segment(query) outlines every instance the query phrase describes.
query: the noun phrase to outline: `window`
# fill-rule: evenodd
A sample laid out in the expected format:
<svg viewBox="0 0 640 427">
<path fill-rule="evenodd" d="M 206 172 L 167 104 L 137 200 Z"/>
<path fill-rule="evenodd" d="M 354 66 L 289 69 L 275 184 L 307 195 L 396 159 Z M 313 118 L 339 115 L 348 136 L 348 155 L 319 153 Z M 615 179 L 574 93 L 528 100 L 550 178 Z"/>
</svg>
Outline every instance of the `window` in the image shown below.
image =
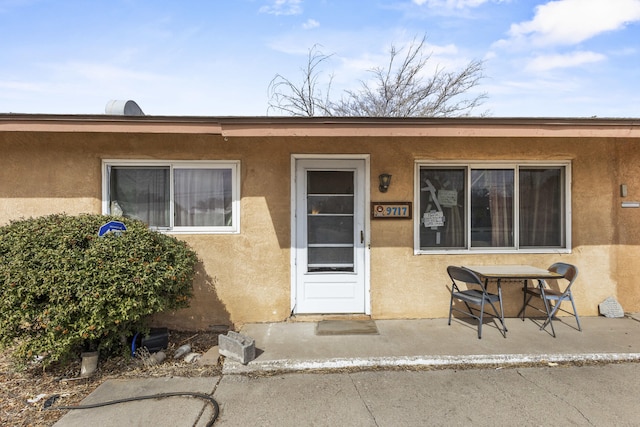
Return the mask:
<svg viewBox="0 0 640 427">
<path fill-rule="evenodd" d="M 570 244 L 569 214 L 570 210 L 570 163 L 564 162 L 543 164 L 523 163 L 471 163 L 446 165 L 431 163 L 418 163 L 416 169 L 416 206 L 420 207 L 416 220 L 416 253 L 427 253 L 449 251 L 466 252 L 473 251 L 568 252 Z"/>
<path fill-rule="evenodd" d="M 138 219 L 148 224 L 151 228 L 176 232 L 210 232 L 235 233 L 239 231 L 239 162 L 206 162 L 194 161 L 172 162 L 118 161 L 104 161 L 103 195 L 103 213 Z"/>
<path fill-rule="evenodd" d="M 307 220 L 308 264 L 309 272 L 354 272 L 354 183 L 355 175 L 353 171 L 315 171 L 307 171 Z"/>
</svg>

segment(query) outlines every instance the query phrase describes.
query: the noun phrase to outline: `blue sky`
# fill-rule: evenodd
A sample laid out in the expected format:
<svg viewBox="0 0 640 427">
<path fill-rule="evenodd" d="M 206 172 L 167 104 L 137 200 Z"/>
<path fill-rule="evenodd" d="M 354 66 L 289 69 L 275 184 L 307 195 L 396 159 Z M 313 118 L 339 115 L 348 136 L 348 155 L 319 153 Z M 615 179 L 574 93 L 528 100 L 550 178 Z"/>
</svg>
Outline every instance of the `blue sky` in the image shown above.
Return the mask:
<svg viewBox="0 0 640 427">
<path fill-rule="evenodd" d="M 343 89 L 357 89 L 360 80 L 367 80 L 371 67 L 387 65 L 389 46 L 402 47 L 426 34 L 431 66 L 457 70 L 473 59 L 485 60 L 485 78 L 477 89 L 489 95 L 481 110 L 495 117 L 640 117 L 640 0 L 211 0 L 207 1 L 131 0 L 0 0 L 0 113 L 103 114 L 109 99 L 135 100 L 147 115 L 244 116 L 267 116 L 269 83 L 278 72 L 293 81 L 300 81 L 310 47 L 316 45 L 332 58 L 324 63 L 324 78 L 333 75 L 332 95 L 337 99 Z"/>
</svg>

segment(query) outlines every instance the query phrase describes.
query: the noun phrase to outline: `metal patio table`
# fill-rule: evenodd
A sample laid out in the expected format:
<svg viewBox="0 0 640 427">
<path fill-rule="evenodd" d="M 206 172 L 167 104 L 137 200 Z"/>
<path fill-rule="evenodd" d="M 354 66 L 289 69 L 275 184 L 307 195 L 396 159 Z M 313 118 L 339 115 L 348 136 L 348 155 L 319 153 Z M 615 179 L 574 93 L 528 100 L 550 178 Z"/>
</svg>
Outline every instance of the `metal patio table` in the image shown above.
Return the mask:
<svg viewBox="0 0 640 427">
<path fill-rule="evenodd" d="M 548 279 L 558 279 L 564 277 L 556 272 L 552 272 L 546 269 L 528 265 L 464 265 L 464 267 L 472 271 L 485 280 L 485 289 L 490 281 L 496 281 L 499 297 L 501 314 L 503 311 L 502 294 L 501 285 L 502 281 L 521 281 L 524 283 L 525 291 L 529 281 L 534 280 L 542 281 Z M 505 324 L 505 334 L 507 329 Z"/>
</svg>

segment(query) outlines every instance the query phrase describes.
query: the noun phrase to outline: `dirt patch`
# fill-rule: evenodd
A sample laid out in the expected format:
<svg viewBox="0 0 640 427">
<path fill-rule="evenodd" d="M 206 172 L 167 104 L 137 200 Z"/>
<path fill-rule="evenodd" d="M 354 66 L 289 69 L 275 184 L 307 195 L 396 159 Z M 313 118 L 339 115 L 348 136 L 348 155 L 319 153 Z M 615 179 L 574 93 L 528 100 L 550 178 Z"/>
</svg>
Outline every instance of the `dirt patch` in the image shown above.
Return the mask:
<svg viewBox="0 0 640 427">
<path fill-rule="evenodd" d="M 106 380 L 126 378 L 172 377 L 211 377 L 220 375 L 222 367 L 220 361 L 216 365 L 202 366 L 197 363 L 188 363 L 181 359 L 173 360 L 173 353 L 182 345 L 189 344 L 194 352 L 202 354 L 217 345 L 219 332 L 199 332 L 169 331 L 169 344 L 165 352 L 167 356 L 163 364 L 153 365 L 138 357 L 114 357 L 107 360 L 100 359 L 96 372 L 88 378 L 79 378 L 81 363 L 80 359 L 64 367 L 53 366 L 44 371 L 37 365 L 19 367 L 14 364 L 8 351 L 0 352 L 0 425 L 23 426 L 51 426 L 68 411 L 48 410 L 44 409 L 45 402 L 53 396 L 58 396 L 53 406 L 62 405 L 76 405 Z"/>
</svg>

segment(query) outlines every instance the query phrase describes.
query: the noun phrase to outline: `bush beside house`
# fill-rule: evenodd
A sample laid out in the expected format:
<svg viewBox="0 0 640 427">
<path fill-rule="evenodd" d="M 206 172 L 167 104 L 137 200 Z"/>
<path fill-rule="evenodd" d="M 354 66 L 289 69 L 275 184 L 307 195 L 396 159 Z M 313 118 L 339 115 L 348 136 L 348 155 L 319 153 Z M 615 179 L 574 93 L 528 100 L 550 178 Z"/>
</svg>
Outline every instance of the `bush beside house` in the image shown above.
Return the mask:
<svg viewBox="0 0 640 427">
<path fill-rule="evenodd" d="M 0 345 L 13 348 L 16 358 L 25 361 L 38 356 L 45 366 L 57 361 L 64 362 L 87 350 L 99 350 L 104 355 L 124 351 L 123 340 L 137 332 L 146 330 L 148 315 L 188 306 L 192 291 L 192 284 L 197 255 L 187 244 L 172 237 L 150 230 L 140 221 L 97 215 L 72 216 L 58 214 L 43 217 L 19 220 L 0 228 Z M 99 238 L 98 231 L 101 226 L 112 220 L 122 221 L 128 230 L 120 234 L 108 233 Z"/>
</svg>

